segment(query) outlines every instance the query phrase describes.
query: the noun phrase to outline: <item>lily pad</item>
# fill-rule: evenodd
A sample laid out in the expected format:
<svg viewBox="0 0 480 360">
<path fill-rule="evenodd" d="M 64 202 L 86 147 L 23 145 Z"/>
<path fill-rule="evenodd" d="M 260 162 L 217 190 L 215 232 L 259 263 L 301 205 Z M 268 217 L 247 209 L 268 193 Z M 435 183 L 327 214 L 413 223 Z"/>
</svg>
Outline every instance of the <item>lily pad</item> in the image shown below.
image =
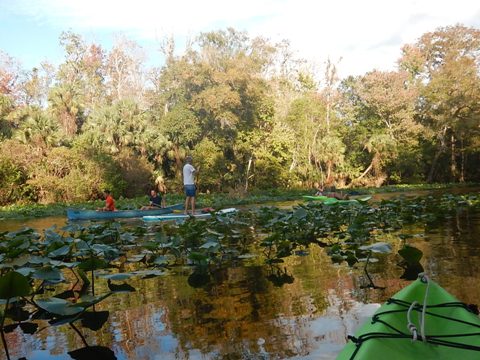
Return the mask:
<svg viewBox="0 0 480 360">
<path fill-rule="evenodd" d="M 50 252 L 48 255 L 53 258 L 58 257 L 62 257 L 68 255 L 70 251 L 70 247 L 69 245 L 65 245 L 55 250 Z"/>
<path fill-rule="evenodd" d="M 42 309 L 50 313 L 63 316 L 68 316 L 77 314 L 84 311 L 84 307 L 79 306 L 66 300 L 53 297 L 45 299 L 36 300 L 36 304 Z"/>
<path fill-rule="evenodd" d="M 60 282 L 64 280 L 64 278 L 62 272 L 58 269 L 50 266 L 46 266 L 38 270 L 33 273 L 32 277 L 36 279 L 55 282 Z"/>
<path fill-rule="evenodd" d="M 390 253 L 392 250 L 392 245 L 388 243 L 384 242 L 380 242 L 365 246 L 363 246 L 359 247 L 359 249 L 367 251 L 371 251 L 375 253 Z"/>
<path fill-rule="evenodd" d="M 11 271 L 6 274 L 0 278 L 0 299 L 9 299 L 14 297 L 25 296 L 29 295 L 32 290 L 27 277 L 15 271 Z"/>
<path fill-rule="evenodd" d="M 109 315 L 109 311 L 97 311 L 93 312 L 86 312 L 82 315 L 81 322 L 83 326 L 92 330 L 95 331 L 99 330 L 105 324 L 108 319 Z"/>
<path fill-rule="evenodd" d="M 112 350 L 106 347 L 100 346 L 90 346 L 72 351 L 67 353 L 75 360 L 90 360 L 95 359 L 112 360 L 116 360 L 117 358 Z"/>
<path fill-rule="evenodd" d="M 398 251 L 399 255 L 409 264 L 411 265 L 419 263 L 421 259 L 423 256 L 423 252 L 420 250 L 414 247 L 407 245 L 406 244 L 403 248 Z"/>
<path fill-rule="evenodd" d="M 108 279 L 115 281 L 119 281 L 127 279 L 133 276 L 135 274 L 131 273 L 116 273 L 114 274 L 104 274 L 100 276 L 100 277 Z"/>
</svg>

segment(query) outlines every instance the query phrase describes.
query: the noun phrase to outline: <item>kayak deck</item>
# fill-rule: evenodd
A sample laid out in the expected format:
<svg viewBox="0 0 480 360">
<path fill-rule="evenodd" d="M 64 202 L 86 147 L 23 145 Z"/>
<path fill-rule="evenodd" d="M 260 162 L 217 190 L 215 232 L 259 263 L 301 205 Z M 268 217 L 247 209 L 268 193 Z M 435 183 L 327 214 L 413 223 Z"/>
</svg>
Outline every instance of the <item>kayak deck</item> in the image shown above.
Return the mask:
<svg viewBox="0 0 480 360">
<path fill-rule="evenodd" d="M 400 291 L 385 303 L 373 316 L 371 322 L 364 324 L 350 339 L 336 360 L 386 359 L 391 360 L 416 359 L 457 359 L 466 360 L 480 359 L 480 320 L 478 316 L 472 313 L 466 305 L 462 303 L 433 281 L 428 280 L 428 285 L 419 279 Z M 422 317 L 426 341 L 422 341 Z M 424 301 L 426 304 L 425 311 L 422 315 Z M 417 340 L 413 340 L 413 334 L 417 334 Z"/>
<path fill-rule="evenodd" d="M 216 212 L 208 212 L 206 213 L 202 212 L 198 212 L 193 215 L 191 214 L 169 214 L 154 216 L 143 216 L 143 220 L 148 222 L 153 221 L 161 221 L 178 220 L 182 220 L 192 218 L 200 219 L 212 217 L 212 214 L 220 215 L 224 215 L 236 212 L 238 210 L 235 208 L 226 208 L 228 209 L 223 209 Z"/>
</svg>

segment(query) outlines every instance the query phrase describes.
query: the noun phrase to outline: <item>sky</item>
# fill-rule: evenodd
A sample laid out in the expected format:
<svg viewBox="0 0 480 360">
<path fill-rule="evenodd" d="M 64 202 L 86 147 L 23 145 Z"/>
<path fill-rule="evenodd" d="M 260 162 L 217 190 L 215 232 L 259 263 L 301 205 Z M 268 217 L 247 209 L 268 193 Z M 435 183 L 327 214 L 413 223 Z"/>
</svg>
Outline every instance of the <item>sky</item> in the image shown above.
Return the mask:
<svg viewBox="0 0 480 360">
<path fill-rule="evenodd" d="M 330 59 L 336 66 L 340 77 L 363 74 L 374 69 L 385 71 L 394 70 L 404 44 L 416 42 L 420 36 L 437 28 L 461 24 L 480 29 L 480 1 L 472 0 L 250 0 L 233 1 L 224 0 L 0 0 L 0 50 L 19 60 L 25 69 L 29 69 L 46 60 L 55 64 L 62 63 L 63 53 L 58 40 L 61 32 L 69 30 L 82 35 L 87 42 L 96 42 L 108 50 L 120 34 L 139 43 L 148 55 L 150 65 L 161 65 L 162 61 L 159 51 L 160 43 L 164 38 L 173 36 L 178 44 L 183 44 L 202 32 L 220 30 L 232 27 L 239 31 L 246 31 L 250 37 L 261 36 L 273 41 L 288 40 L 295 55 L 318 67 Z"/>
</svg>

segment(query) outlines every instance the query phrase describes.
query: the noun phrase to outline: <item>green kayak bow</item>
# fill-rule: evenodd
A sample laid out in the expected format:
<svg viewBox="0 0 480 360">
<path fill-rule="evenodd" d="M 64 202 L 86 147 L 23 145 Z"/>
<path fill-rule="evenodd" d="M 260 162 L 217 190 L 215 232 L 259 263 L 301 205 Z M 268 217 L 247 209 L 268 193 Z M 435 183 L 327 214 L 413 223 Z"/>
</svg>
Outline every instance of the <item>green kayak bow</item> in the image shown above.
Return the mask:
<svg viewBox="0 0 480 360">
<path fill-rule="evenodd" d="M 382 306 L 373 316 L 370 322 L 363 325 L 350 339 L 342 351 L 338 356 L 336 360 L 374 360 L 378 359 L 397 360 L 415 359 L 456 360 L 467 360 L 480 359 L 480 318 L 472 312 L 468 306 L 460 302 L 435 282 L 423 276 L 397 293 Z"/>
<path fill-rule="evenodd" d="M 340 204 L 360 204 L 368 202 L 372 197 L 373 196 L 369 195 L 359 197 L 352 199 L 337 199 L 332 197 L 322 196 L 324 195 L 316 196 L 304 195 L 303 198 L 307 200 L 315 201 L 319 201 L 327 205 Z"/>
</svg>

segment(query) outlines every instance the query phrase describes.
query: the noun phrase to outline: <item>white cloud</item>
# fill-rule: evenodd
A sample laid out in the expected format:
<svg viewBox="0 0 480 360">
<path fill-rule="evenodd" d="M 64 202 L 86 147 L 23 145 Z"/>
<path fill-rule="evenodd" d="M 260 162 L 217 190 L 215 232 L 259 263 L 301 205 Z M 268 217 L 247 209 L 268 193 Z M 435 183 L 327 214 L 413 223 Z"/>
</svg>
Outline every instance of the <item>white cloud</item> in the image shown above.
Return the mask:
<svg viewBox="0 0 480 360">
<path fill-rule="evenodd" d="M 174 1 L 142 0 L 19 0 L 10 2 L 10 10 L 18 14 L 30 16 L 38 21 L 59 28 L 94 33 L 98 31 L 123 32 L 137 40 L 154 39 L 172 34 L 181 39 L 196 35 L 202 31 L 222 29 L 228 26 L 248 31 L 251 36 L 262 35 L 275 40 L 288 39 L 298 55 L 316 63 L 324 62 L 328 57 L 334 61 L 342 57 L 339 67 L 340 75 L 361 74 L 373 69 L 388 70 L 394 68 L 403 44 L 413 42 L 423 34 L 438 27 L 462 23 L 468 26 L 479 26 L 480 3 L 469 0 L 380 0 L 339 0 L 335 1 L 295 0 L 245 0 L 241 1 L 215 0 L 180 0 Z"/>
</svg>

